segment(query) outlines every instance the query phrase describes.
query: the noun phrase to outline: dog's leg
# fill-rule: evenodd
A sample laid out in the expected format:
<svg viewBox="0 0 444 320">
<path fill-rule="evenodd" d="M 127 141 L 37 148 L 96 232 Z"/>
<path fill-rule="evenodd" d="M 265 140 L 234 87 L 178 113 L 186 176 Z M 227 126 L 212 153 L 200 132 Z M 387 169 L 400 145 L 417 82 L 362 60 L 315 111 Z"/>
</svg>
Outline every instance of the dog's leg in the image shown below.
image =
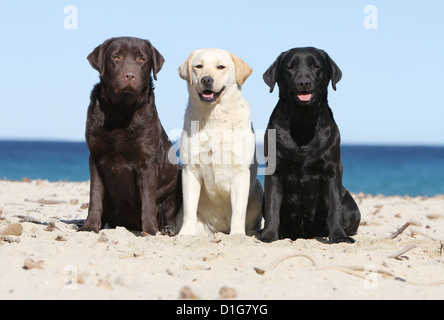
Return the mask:
<svg viewBox="0 0 444 320">
<path fill-rule="evenodd" d="M 342 181 L 341 177 L 337 173 L 337 176 L 332 178 L 327 181 L 327 191 L 326 198 L 329 202 L 329 210 L 327 218 L 327 224 L 329 232 L 329 239 L 330 243 L 338 243 L 340 242 L 353 243 L 356 241 L 347 235 L 344 229 L 343 214 L 343 204 Z M 339 170 L 335 171 L 339 173 Z"/>
<path fill-rule="evenodd" d="M 158 178 L 157 169 L 157 165 L 154 161 L 149 163 L 148 163 L 146 167 L 140 170 L 137 174 L 137 183 L 142 206 L 142 231 L 147 234 L 154 235 L 159 231 L 158 221 L 157 220 L 157 207 L 156 202 L 157 184 Z"/>
<path fill-rule="evenodd" d="M 361 217 L 360 211 L 356 203 L 351 195 L 347 189 L 343 187 L 342 190 L 343 199 L 342 197 L 343 214 L 344 228 L 347 235 L 350 236 L 356 234 L 358 228 L 360 223 Z"/>
<path fill-rule="evenodd" d="M 279 238 L 280 218 L 280 212 L 282 201 L 282 194 L 283 190 L 281 182 L 279 180 L 277 175 L 265 175 L 264 200 L 264 216 L 265 222 L 264 229 L 260 237 L 260 240 L 266 242 L 271 242 L 276 240 Z"/>
<path fill-rule="evenodd" d="M 157 204 L 157 208 L 158 220 L 161 219 L 161 223 L 158 224 L 161 229 L 161 234 L 163 235 L 176 236 L 180 227 L 176 222 L 178 218 L 179 212 L 182 212 L 182 209 L 180 205 L 182 202 L 182 194 L 181 181 L 179 181 L 180 184 L 180 188 L 167 197 L 161 204 Z M 183 218 L 183 213 L 181 213 L 181 217 L 180 224 Z"/>
<path fill-rule="evenodd" d="M 230 234 L 245 234 L 246 216 L 249 195 L 250 185 L 250 173 L 248 169 L 246 171 L 241 173 L 237 173 L 232 182 L 230 189 L 232 212 L 230 230 Z"/>
<path fill-rule="evenodd" d="M 89 161 L 90 175 L 91 179 L 90 184 L 90 198 L 88 216 L 85 223 L 78 231 L 93 231 L 97 233 L 99 232 L 101 225 L 101 221 L 103 210 L 104 186 L 100 177 L 98 173 L 98 170 L 94 162 L 90 157 Z"/>
<path fill-rule="evenodd" d="M 201 182 L 199 178 L 192 172 L 185 167 L 182 173 L 183 199 L 183 221 L 181 229 L 178 235 L 196 235 L 197 215 L 197 210 L 200 196 L 201 188 Z"/>
<path fill-rule="evenodd" d="M 263 195 L 263 190 L 262 185 L 259 179 L 256 179 L 253 184 L 249 198 L 247 209 L 246 222 L 246 231 L 247 235 L 257 235 L 258 237 L 258 232 L 261 227 L 262 217 Z"/>
</svg>

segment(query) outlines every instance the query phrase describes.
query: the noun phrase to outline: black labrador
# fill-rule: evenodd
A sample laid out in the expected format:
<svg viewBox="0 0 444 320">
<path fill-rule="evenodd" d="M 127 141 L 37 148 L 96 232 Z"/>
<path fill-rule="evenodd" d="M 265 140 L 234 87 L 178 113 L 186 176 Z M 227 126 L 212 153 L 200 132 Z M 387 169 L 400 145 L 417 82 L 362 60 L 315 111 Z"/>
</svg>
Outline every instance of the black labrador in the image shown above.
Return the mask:
<svg viewBox="0 0 444 320">
<path fill-rule="evenodd" d="M 281 54 L 264 74 L 264 80 L 272 92 L 277 81 L 279 88 L 279 100 L 270 118 L 265 139 L 265 153 L 271 148 L 276 148 L 276 169 L 273 174 L 265 176 L 264 207 L 265 226 L 261 236 L 262 241 L 269 242 L 282 238 L 298 239 L 296 238 L 329 237 L 330 243 L 347 242 L 353 244 L 354 240 L 350 236 L 356 233 L 360 222 L 360 212 L 356 203 L 348 191 L 342 185 L 342 165 L 340 151 L 340 134 L 327 100 L 327 88 L 331 79 L 334 91 L 342 76 L 342 72 L 326 52 L 312 47 L 306 48 L 295 48 Z M 268 145 L 268 132 L 271 128 L 276 130 L 276 146 Z"/>
<path fill-rule="evenodd" d="M 153 235 L 162 230 L 174 234 L 176 216 L 182 205 L 181 176 L 181 168 L 176 160 L 169 161 L 168 153 L 172 145 L 160 122 L 155 104 L 151 71 L 155 80 L 164 63 L 164 58 L 152 45 L 148 40 L 128 37 L 121 37 L 107 40 L 96 48 L 88 57 L 91 66 L 100 73 L 100 81 L 91 92 L 91 102 L 88 110 L 86 128 L 86 139 L 90 152 L 89 162 L 91 179 L 90 198 L 88 217 L 80 231 L 97 231 L 107 223 L 112 228 L 119 226 Z"/>
</svg>

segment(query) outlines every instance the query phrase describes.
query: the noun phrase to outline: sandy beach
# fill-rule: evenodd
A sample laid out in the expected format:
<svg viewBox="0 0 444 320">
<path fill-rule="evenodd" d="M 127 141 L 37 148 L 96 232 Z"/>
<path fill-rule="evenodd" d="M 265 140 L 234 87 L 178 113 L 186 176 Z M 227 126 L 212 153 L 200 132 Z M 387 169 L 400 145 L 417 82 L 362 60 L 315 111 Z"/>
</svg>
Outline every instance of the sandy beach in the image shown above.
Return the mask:
<svg viewBox="0 0 444 320">
<path fill-rule="evenodd" d="M 145 237 L 124 228 L 104 229 L 99 234 L 76 232 L 78 223 L 87 217 L 89 196 L 89 183 L 34 181 L 2 181 L 0 187 L 0 299 L 249 299 L 444 299 L 444 196 L 414 198 L 354 195 L 362 214 L 361 225 L 355 238 L 356 244 L 328 244 L 324 238 L 297 241 L 281 240 L 270 244 L 262 243 L 254 237 L 217 234 L 210 236 L 182 236 L 170 237 L 161 235 Z"/>
</svg>

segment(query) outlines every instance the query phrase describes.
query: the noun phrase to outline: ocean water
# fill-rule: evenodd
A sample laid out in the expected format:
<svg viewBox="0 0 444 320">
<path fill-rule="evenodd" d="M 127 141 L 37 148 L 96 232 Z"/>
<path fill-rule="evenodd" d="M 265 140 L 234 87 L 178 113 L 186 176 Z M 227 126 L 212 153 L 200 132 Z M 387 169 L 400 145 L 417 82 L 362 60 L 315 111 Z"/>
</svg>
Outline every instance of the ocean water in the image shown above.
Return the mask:
<svg viewBox="0 0 444 320">
<path fill-rule="evenodd" d="M 361 146 L 343 145 L 341 149 L 344 169 L 343 183 L 346 188 L 355 193 L 361 192 L 374 195 L 380 194 L 387 195 L 433 196 L 439 194 L 444 194 L 444 147 L 398 146 Z M 88 162 L 89 152 L 85 142 L 52 142 L 30 141 L 0 141 L 0 179 L 19 180 L 23 178 L 38 179 L 46 179 L 50 181 L 84 181 L 89 180 L 89 171 Z M 263 183 L 263 176 L 259 176 L 261 180 Z M 259 153 L 263 148 L 258 148 Z"/>
<path fill-rule="evenodd" d="M 89 151 L 85 143 L 75 142 L 57 142 L 35 141 L 0 141 L 0 179 L 19 180 L 23 178 L 38 179 L 53 181 L 84 181 L 89 180 L 89 166 L 88 161 L 89 155 Z"/>
<path fill-rule="evenodd" d="M 444 147 L 398 146 L 342 146 L 341 151 L 344 170 L 343 179 L 343 185 L 353 192 L 363 192 L 368 194 L 401 195 L 408 195 L 412 196 L 425 195 L 431 196 L 439 194 L 444 194 Z"/>
</svg>

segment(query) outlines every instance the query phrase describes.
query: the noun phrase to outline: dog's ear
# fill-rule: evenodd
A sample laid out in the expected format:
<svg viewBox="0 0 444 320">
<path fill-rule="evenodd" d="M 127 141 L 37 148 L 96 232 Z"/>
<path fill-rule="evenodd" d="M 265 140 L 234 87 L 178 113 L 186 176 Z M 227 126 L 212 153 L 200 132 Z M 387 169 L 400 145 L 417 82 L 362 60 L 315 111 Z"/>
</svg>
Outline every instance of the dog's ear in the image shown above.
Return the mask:
<svg viewBox="0 0 444 320">
<path fill-rule="evenodd" d="M 196 51 L 193 51 L 190 55 L 187 60 L 186 60 L 179 66 L 178 71 L 179 75 L 182 79 L 187 81 L 190 86 L 194 85 L 193 84 L 192 77 L 192 66 L 191 62 L 194 56 Z"/>
<path fill-rule="evenodd" d="M 332 82 L 332 86 L 335 91 L 336 91 L 336 84 L 341 80 L 342 76 L 342 72 L 338 66 L 337 65 L 325 51 L 321 50 L 324 55 L 326 60 L 329 67 L 330 74 L 330 78 Z"/>
<path fill-rule="evenodd" d="M 248 65 L 240 58 L 230 52 L 229 53 L 233 61 L 235 66 L 236 80 L 238 84 L 239 85 L 243 85 L 246 80 L 251 74 L 254 70 Z"/>
<path fill-rule="evenodd" d="M 99 72 L 101 77 L 102 76 L 103 76 L 105 72 L 105 59 L 104 57 L 107 49 L 109 45 L 113 39 L 108 39 L 100 45 L 95 48 L 88 56 L 87 59 L 93 68 Z"/>
<path fill-rule="evenodd" d="M 286 52 L 282 52 L 278 57 L 267 70 L 264 74 L 263 78 L 265 82 L 270 88 L 270 93 L 272 93 L 276 84 L 278 76 L 278 72 L 281 60 L 285 53 Z"/>
<path fill-rule="evenodd" d="M 157 49 L 147 40 L 145 40 L 148 46 L 151 53 L 152 64 L 153 76 L 156 81 L 157 81 L 157 74 L 161 69 L 165 61 L 164 57 L 163 57 Z"/>
</svg>

